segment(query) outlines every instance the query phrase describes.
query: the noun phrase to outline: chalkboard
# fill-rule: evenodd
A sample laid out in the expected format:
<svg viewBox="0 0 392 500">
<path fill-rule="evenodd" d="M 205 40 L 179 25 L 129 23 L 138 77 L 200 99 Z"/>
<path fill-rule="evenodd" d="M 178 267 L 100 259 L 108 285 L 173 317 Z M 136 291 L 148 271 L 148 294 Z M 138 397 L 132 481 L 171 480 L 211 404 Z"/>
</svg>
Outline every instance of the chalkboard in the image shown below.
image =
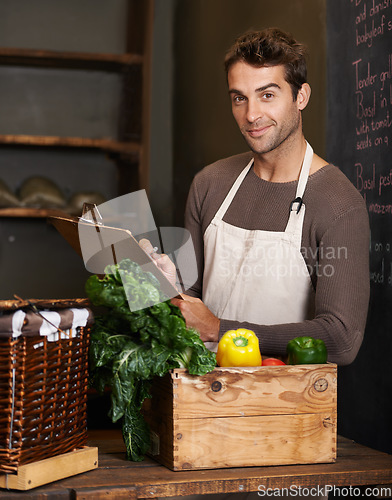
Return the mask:
<svg viewBox="0 0 392 500">
<path fill-rule="evenodd" d="M 392 0 L 327 0 L 327 156 L 329 161 L 341 168 L 365 199 L 368 210 L 371 229 L 370 258 L 370 272 L 371 294 L 367 326 L 364 341 L 357 358 L 351 366 L 339 368 L 338 397 L 338 432 L 371 447 L 392 453 Z"/>
</svg>

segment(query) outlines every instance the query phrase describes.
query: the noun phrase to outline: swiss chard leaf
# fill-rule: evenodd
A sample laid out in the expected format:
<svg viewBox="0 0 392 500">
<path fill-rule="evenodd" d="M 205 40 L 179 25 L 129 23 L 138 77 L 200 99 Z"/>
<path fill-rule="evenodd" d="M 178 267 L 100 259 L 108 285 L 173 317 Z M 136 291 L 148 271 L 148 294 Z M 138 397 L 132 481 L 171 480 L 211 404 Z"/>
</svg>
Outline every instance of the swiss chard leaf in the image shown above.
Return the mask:
<svg viewBox="0 0 392 500">
<path fill-rule="evenodd" d="M 145 421 L 137 405 L 131 402 L 127 405 L 122 424 L 122 429 L 123 437 L 126 447 L 127 460 L 138 461 L 143 460 L 145 454 L 148 450 L 150 446 L 150 430 L 148 425 Z M 142 394 L 138 397 L 143 398 Z"/>
</svg>

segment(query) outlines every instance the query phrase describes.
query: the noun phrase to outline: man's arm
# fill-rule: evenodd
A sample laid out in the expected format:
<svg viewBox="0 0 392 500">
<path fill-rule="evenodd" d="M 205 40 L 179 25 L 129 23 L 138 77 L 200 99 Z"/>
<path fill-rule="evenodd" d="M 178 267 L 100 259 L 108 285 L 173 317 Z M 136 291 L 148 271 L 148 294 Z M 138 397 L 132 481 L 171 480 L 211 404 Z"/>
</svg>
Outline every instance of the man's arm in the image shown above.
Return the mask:
<svg viewBox="0 0 392 500">
<path fill-rule="evenodd" d="M 215 317 L 201 301 L 189 300 L 182 303 L 182 310 L 188 325 L 197 328 L 203 341 L 219 340 L 226 330 L 244 327 L 252 330 L 258 335 L 262 353 L 284 355 L 287 342 L 295 337 L 307 335 L 324 340 L 328 349 L 330 361 L 343 365 L 351 363 L 355 357 L 361 344 L 365 327 L 370 292 L 369 281 L 369 225 L 366 209 L 353 209 L 336 221 L 325 233 L 320 244 L 324 248 L 332 249 L 328 252 L 320 252 L 316 291 L 315 318 L 304 322 L 272 325 L 266 325 L 220 319 L 218 335 L 216 332 L 219 319 Z"/>
<path fill-rule="evenodd" d="M 189 231 L 191 235 L 195 253 L 197 266 L 197 281 L 186 291 L 186 295 L 200 299 L 202 296 L 202 286 L 204 262 L 204 254 L 203 231 L 202 223 L 200 219 L 201 209 L 201 204 L 198 193 L 196 180 L 194 180 L 190 188 L 187 201 L 185 213 L 185 226 Z"/>
</svg>

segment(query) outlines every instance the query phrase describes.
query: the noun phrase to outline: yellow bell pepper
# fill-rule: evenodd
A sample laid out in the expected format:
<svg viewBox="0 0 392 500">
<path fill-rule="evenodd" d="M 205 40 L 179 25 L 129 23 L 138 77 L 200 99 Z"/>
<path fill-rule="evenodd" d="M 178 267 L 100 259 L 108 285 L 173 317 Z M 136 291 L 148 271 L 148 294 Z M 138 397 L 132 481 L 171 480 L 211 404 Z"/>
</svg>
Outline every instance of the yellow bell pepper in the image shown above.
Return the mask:
<svg viewBox="0 0 392 500">
<path fill-rule="evenodd" d="M 253 331 L 242 328 L 235 330 L 229 330 L 224 334 L 219 342 L 216 358 L 218 365 L 222 367 L 245 366 L 262 366 L 262 359 L 259 347 L 259 340 Z"/>
</svg>

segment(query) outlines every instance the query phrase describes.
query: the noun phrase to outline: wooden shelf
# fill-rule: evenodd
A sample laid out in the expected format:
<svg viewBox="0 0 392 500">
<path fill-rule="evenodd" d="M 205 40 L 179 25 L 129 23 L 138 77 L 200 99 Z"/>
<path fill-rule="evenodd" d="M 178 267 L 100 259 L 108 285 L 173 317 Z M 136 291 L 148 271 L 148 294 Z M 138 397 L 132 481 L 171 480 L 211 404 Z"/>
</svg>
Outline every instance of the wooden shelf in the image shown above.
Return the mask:
<svg viewBox="0 0 392 500">
<path fill-rule="evenodd" d="M 69 213 L 59 209 L 30 208 L 28 207 L 12 207 L 8 208 L 0 208 L 0 217 L 19 218 L 44 218 L 52 216 L 70 217 Z"/>
<path fill-rule="evenodd" d="M 149 164 L 151 97 L 151 65 L 154 15 L 154 0 L 126 0 L 126 11 L 125 16 L 126 28 L 123 41 L 124 53 L 106 53 L 32 49 L 20 47 L 0 47 L 0 66 L 15 67 L 43 68 L 47 70 L 55 68 L 85 71 L 96 71 L 117 73 L 120 86 L 117 91 L 119 115 L 113 137 L 93 138 L 78 137 L 70 131 L 71 136 L 55 136 L 55 131 L 47 130 L 48 135 L 32 135 L 21 123 L 18 130 L 3 128 L 0 138 L 0 148 L 9 148 L 29 150 L 37 149 L 41 152 L 45 149 L 56 154 L 64 154 L 65 149 L 77 155 L 78 151 L 96 151 L 108 156 L 117 168 L 118 194 L 124 194 L 133 190 L 144 188 L 148 189 L 149 175 Z M 0 208 L 0 217 L 43 218 L 54 214 L 53 210 L 22 208 Z M 71 77 L 76 75 L 69 71 Z"/>
<path fill-rule="evenodd" d="M 75 137 L 38 136 L 34 135 L 0 135 L 0 145 L 23 146 L 48 147 L 80 148 L 93 149 L 97 149 L 113 153 L 137 156 L 139 157 L 141 145 L 137 142 L 123 142 L 107 139 L 94 139 Z"/>
<path fill-rule="evenodd" d="M 93 53 L 71 52 L 41 50 L 8 48 L 0 48 L 0 64 L 6 65 L 31 66 L 58 68 L 91 69 L 110 71 L 118 71 L 133 65 L 141 65 L 143 62 L 143 56 L 138 54 L 133 54 L 129 53 L 121 54 Z"/>
</svg>

